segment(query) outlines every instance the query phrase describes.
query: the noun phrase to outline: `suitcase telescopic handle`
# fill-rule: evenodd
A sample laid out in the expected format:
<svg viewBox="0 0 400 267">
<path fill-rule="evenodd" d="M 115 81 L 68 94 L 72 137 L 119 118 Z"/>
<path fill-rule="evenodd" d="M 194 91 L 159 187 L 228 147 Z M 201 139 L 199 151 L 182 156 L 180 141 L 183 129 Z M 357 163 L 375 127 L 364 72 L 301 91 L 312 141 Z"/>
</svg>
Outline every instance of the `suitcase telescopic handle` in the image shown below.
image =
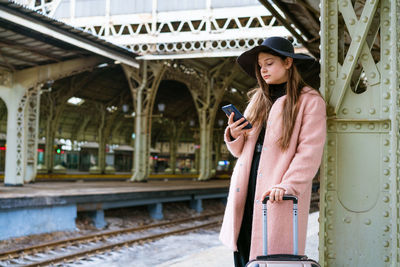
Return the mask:
<svg viewBox="0 0 400 267">
<path fill-rule="evenodd" d="M 284 195 L 282 200 L 289 200 L 293 201 L 293 250 L 294 248 L 293 254 L 296 255 L 298 254 L 298 209 L 297 205 L 298 203 L 298 199 L 296 196 L 292 195 Z M 267 220 L 267 201 L 268 203 L 270 197 L 266 196 L 263 200 L 262 202 L 263 206 L 263 255 L 266 256 L 268 255 L 268 241 Z"/>
<path fill-rule="evenodd" d="M 284 195 L 283 198 L 283 200 L 292 200 L 294 204 L 297 204 L 298 202 L 298 198 L 296 196 L 292 195 Z M 263 199 L 262 203 L 264 204 L 268 203 L 266 202 L 269 201 L 270 197 L 269 195 L 267 196 Z"/>
</svg>

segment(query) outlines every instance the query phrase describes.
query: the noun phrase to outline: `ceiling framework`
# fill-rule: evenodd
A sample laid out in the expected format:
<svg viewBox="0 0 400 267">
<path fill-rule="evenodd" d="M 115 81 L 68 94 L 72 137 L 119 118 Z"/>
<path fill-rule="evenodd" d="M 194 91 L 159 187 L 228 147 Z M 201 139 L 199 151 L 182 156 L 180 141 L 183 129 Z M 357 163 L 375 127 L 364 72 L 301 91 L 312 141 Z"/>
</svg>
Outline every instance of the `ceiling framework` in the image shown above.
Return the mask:
<svg viewBox="0 0 400 267">
<path fill-rule="evenodd" d="M 272 36 L 289 37 L 291 33 L 270 12 L 266 10 L 256 1 L 247 1 L 243 3 L 231 3 L 221 0 L 205 0 L 188 3 L 170 2 L 167 9 L 161 1 L 150 1 L 130 9 L 130 5 L 126 5 L 126 11 L 119 8 L 115 2 L 110 1 L 104 6 L 102 1 L 91 1 L 91 10 L 78 10 L 79 0 L 65 0 L 61 2 L 54 0 L 39 1 L 19 0 L 33 9 L 38 10 L 85 31 L 116 44 L 128 47 L 133 51 L 141 55 L 143 59 L 166 59 L 238 56 L 242 52 L 259 44 L 267 37 Z"/>
</svg>

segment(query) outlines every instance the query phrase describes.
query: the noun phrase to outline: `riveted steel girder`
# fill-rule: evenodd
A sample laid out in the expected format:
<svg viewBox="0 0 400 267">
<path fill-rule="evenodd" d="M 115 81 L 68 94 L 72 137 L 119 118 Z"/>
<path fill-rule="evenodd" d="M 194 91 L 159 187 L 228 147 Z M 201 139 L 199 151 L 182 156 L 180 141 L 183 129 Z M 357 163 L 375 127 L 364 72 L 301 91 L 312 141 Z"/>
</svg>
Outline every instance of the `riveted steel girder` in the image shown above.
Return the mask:
<svg viewBox="0 0 400 267">
<path fill-rule="evenodd" d="M 321 91 L 328 103 L 328 129 L 326 146 L 322 168 L 320 218 L 320 261 L 323 266 L 399 266 L 399 184 L 399 121 L 400 117 L 399 96 L 399 19 L 400 2 L 385 0 L 356 1 L 346 0 L 323 0 L 321 4 L 321 66 Z M 350 80 L 357 80 L 365 86 L 364 90 L 357 90 Z M 343 51 L 344 59 L 340 58 L 339 51 Z M 362 71 L 355 71 L 358 64 Z"/>
</svg>

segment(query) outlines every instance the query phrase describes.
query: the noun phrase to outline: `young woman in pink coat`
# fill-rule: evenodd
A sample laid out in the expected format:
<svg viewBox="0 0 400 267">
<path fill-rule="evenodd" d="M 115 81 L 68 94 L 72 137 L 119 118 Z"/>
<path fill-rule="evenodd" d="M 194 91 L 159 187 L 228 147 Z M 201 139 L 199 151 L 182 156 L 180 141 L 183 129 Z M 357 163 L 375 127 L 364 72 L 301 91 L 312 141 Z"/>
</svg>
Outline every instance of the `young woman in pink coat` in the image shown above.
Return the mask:
<svg viewBox="0 0 400 267">
<path fill-rule="evenodd" d="M 239 56 L 237 61 L 244 71 L 258 80 L 258 88 L 249 92 L 250 101 L 244 113 L 245 118 L 254 126 L 248 130 L 242 128 L 248 125 L 241 120 L 233 122 L 233 112 L 229 118 L 224 138 L 230 152 L 238 159 L 231 178 L 228 200 L 219 239 L 234 252 L 235 267 L 243 266 L 249 261 L 262 254 L 262 200 L 266 195 L 270 195 L 268 206 L 268 254 L 293 253 L 292 202 L 282 200 L 283 194 L 295 194 L 299 200 L 299 237 L 299 253 L 304 255 L 312 182 L 320 166 L 326 134 L 326 120 L 325 103 L 319 92 L 304 83 L 296 67 L 300 65 L 309 65 L 315 62 L 314 58 L 301 54 L 295 54 L 292 44 L 286 39 L 279 37 L 270 37 L 261 44 Z"/>
</svg>

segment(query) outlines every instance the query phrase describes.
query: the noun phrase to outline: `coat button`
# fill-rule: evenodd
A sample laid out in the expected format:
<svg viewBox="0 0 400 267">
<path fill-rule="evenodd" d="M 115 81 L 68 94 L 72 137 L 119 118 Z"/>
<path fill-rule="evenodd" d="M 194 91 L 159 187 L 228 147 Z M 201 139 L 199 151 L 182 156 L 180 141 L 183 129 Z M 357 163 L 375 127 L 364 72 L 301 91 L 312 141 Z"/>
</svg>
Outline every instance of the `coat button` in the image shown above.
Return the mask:
<svg viewBox="0 0 400 267">
<path fill-rule="evenodd" d="M 237 188 L 236 191 L 239 192 L 240 190 L 240 188 Z"/>
</svg>

